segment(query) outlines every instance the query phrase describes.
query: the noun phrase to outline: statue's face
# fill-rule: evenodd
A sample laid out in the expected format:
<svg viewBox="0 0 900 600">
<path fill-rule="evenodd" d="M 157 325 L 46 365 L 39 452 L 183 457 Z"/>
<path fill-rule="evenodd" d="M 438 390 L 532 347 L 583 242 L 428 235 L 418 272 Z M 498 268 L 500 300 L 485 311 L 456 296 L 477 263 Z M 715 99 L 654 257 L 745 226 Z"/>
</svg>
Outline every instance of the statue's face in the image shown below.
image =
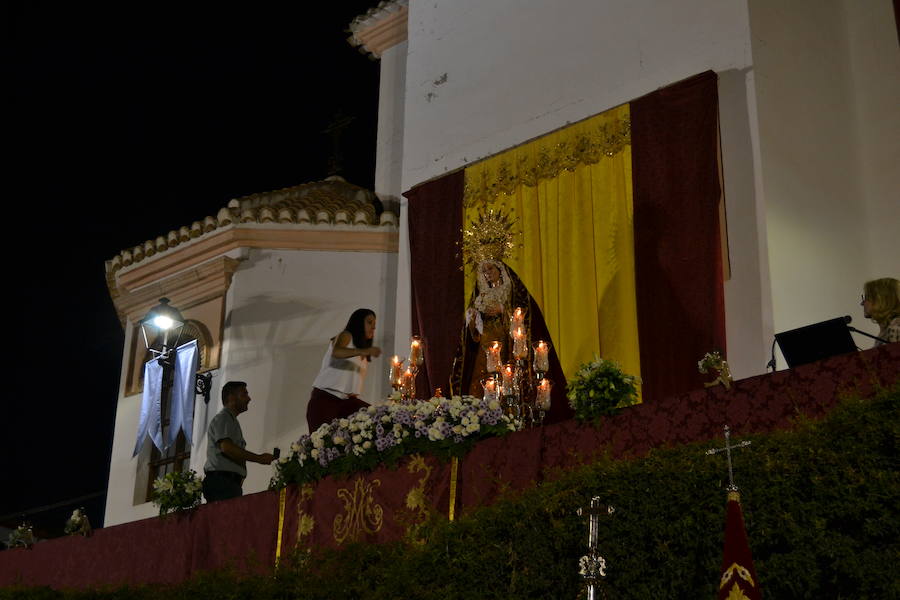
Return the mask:
<svg viewBox="0 0 900 600">
<path fill-rule="evenodd" d="M 489 284 L 493 284 L 497 283 L 500 279 L 500 272 L 496 265 L 486 262 L 482 264 L 481 269 L 482 273 L 486 280 Z"/>
</svg>

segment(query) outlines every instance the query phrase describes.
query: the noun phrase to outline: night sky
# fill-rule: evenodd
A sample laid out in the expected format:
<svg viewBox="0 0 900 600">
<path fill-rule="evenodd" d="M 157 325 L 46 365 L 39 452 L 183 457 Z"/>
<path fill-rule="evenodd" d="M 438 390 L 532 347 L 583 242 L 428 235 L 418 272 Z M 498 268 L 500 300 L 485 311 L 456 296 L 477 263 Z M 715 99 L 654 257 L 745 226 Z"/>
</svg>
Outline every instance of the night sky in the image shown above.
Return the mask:
<svg viewBox="0 0 900 600">
<path fill-rule="evenodd" d="M 78 3 L 7 2 L 3 8 L 3 96 L 8 102 L 3 130 L 5 153 L 2 202 L 6 226 L 6 305 L 13 328 L 6 342 L 6 411 L 1 453 L 0 517 L 105 491 L 124 336 L 106 288 L 103 263 L 122 250 L 217 212 L 229 199 L 325 178 L 332 144 L 322 132 L 339 112 L 355 117 L 342 142 L 345 179 L 371 189 L 373 182 L 379 66 L 346 42 L 348 23 L 377 0 L 335 2 L 303 2 L 286 9 L 202 7 L 152 4 L 93 7 Z M 103 499 L 86 502 L 93 523 L 100 521 Z"/>
</svg>

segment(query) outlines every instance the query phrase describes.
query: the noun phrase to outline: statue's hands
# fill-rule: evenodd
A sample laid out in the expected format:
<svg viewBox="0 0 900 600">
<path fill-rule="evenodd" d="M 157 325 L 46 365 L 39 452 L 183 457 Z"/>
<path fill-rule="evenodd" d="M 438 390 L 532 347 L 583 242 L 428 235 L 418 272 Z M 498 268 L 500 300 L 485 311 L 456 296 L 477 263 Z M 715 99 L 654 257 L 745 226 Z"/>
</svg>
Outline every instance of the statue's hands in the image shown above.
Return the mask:
<svg viewBox="0 0 900 600">
<path fill-rule="evenodd" d="M 494 304 L 486 307 L 484 313 L 485 314 L 492 317 L 498 315 L 502 313 L 502 307 L 498 304 Z"/>
</svg>

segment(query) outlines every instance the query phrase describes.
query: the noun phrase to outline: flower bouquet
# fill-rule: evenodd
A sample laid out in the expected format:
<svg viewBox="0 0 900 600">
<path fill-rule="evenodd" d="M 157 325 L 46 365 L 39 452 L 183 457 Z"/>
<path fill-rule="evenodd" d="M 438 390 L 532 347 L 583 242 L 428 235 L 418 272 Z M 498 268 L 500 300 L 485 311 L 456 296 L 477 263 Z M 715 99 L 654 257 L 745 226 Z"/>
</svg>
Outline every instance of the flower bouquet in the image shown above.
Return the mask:
<svg viewBox="0 0 900 600">
<path fill-rule="evenodd" d="M 67 535 L 75 535 L 90 536 L 92 529 L 89 520 L 83 508 L 79 508 L 74 510 L 72 514 L 65 524 L 64 530 Z"/>
<path fill-rule="evenodd" d="M 717 376 L 711 382 L 705 382 L 705 387 L 710 387 L 721 384 L 727 389 L 730 389 L 730 385 L 733 380 L 730 372 L 730 368 L 726 360 L 722 357 L 718 351 L 707 352 L 698 363 L 698 371 L 703 374 L 709 373 Z"/>
<path fill-rule="evenodd" d="M 35 541 L 31 525 L 22 522 L 18 527 L 11 531 L 6 542 L 7 547 L 10 548 L 20 547 L 27 548 L 33 545 Z"/>
<path fill-rule="evenodd" d="M 372 469 L 381 464 L 393 465 L 404 456 L 417 453 L 427 453 L 446 458 L 463 455 L 476 440 L 508 433 L 521 428 L 521 422 L 504 414 L 500 403 L 467 396 L 437 397 L 411 404 L 405 404 L 389 401 L 381 405 L 364 408 L 350 416 L 327 423 L 292 444 L 290 454 L 275 462 L 275 474 L 270 483 L 270 488 L 277 489 L 293 483 L 300 484 L 315 481 L 332 474 L 345 474 Z"/>
<path fill-rule="evenodd" d="M 167 473 L 164 477 L 157 478 L 153 483 L 152 502 L 159 507 L 160 516 L 175 512 L 192 509 L 201 504 L 201 497 L 202 481 L 193 470 Z"/>
<path fill-rule="evenodd" d="M 597 422 L 601 416 L 615 414 L 620 408 L 632 405 L 637 403 L 639 379 L 635 376 L 624 373 L 618 363 L 595 356 L 594 360 L 580 366 L 575 376 L 568 384 L 567 398 L 575 413 L 576 419 L 582 422 Z"/>
</svg>

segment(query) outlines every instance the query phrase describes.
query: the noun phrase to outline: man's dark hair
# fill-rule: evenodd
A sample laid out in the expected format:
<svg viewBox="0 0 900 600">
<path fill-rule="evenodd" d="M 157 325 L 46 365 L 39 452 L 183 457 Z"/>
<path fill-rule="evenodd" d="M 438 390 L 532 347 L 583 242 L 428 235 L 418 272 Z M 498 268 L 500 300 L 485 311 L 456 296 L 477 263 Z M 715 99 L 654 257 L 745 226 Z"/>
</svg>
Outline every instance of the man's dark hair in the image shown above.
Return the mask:
<svg viewBox="0 0 900 600">
<path fill-rule="evenodd" d="M 366 339 L 365 330 L 365 318 L 370 315 L 375 316 L 374 311 L 365 308 L 361 308 L 354 311 L 351 315 L 345 327 L 345 331 L 348 331 L 352 337 L 354 347 L 359 349 L 371 347 L 374 340 Z"/>
<path fill-rule="evenodd" d="M 247 386 L 246 382 L 238 381 L 229 381 L 222 386 L 221 393 L 222 400 L 223 406 L 229 397 L 235 394 L 239 393 L 241 388 L 246 388 Z"/>
</svg>

